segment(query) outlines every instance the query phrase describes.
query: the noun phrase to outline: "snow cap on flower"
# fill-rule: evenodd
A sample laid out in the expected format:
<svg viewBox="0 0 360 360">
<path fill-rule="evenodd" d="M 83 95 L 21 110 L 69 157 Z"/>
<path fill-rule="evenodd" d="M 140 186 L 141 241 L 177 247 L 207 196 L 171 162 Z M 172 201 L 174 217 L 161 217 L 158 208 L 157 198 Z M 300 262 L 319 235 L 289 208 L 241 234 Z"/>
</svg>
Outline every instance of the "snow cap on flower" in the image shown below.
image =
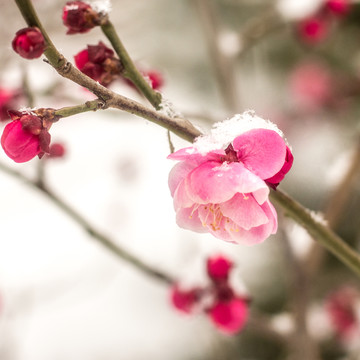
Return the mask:
<svg viewBox="0 0 360 360">
<path fill-rule="evenodd" d="M 13 160 L 18 163 L 21 163 L 29 161 L 37 155 L 41 158 L 44 154 L 49 152 L 49 147 L 51 138 L 47 128 L 44 127 L 41 119 L 33 113 L 28 112 L 8 111 L 13 121 L 7 124 L 1 137 L 1 144 L 6 154 Z"/>
<path fill-rule="evenodd" d="M 89 4 L 82 1 L 70 1 L 66 3 L 63 9 L 62 19 L 64 24 L 68 29 L 67 34 L 85 33 L 94 27 L 100 24 L 100 16 Z"/>
<path fill-rule="evenodd" d="M 43 54 L 45 47 L 45 41 L 43 36 L 41 32 L 38 28 L 34 27 L 27 27 L 29 28 L 24 28 L 16 32 L 15 38 L 13 39 L 12 44 L 14 51 L 24 58 L 29 59 L 39 58 Z"/>
<path fill-rule="evenodd" d="M 212 150 L 225 149 L 234 138 L 252 129 L 266 129 L 274 131 L 283 137 L 283 133 L 275 124 L 256 115 L 254 111 L 250 110 L 243 113 L 234 115 L 232 118 L 220 122 L 216 122 L 208 135 L 203 135 L 197 138 L 194 143 L 194 147 L 200 154 L 204 155 Z"/>
<path fill-rule="evenodd" d="M 290 150 L 277 127 L 273 124 L 258 117 L 253 112 L 247 112 L 242 115 L 237 115 L 231 119 L 217 124 L 209 135 L 200 136 L 191 147 L 180 149 L 167 158 L 180 161 L 169 173 L 169 185 L 179 226 L 197 232 L 209 232 L 216 237 L 226 241 L 251 245 L 263 241 L 277 230 L 277 213 L 268 199 L 269 191 L 268 185 L 275 188 L 292 166 L 293 158 Z"/>
</svg>

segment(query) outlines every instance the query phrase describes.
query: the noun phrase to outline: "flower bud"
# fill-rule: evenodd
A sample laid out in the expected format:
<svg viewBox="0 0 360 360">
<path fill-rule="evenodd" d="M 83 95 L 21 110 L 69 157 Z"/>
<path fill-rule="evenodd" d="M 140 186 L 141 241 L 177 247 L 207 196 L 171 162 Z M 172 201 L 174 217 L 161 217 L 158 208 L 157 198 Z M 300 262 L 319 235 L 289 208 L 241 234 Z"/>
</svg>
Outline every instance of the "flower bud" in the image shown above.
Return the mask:
<svg viewBox="0 0 360 360">
<path fill-rule="evenodd" d="M 226 302 L 218 302 L 209 312 L 209 316 L 212 321 L 218 330 L 228 335 L 232 335 L 238 332 L 243 328 L 247 321 L 248 315 L 248 304 L 246 300 L 241 298 L 235 298 L 230 301 Z"/>
<path fill-rule="evenodd" d="M 180 311 L 184 313 L 190 314 L 193 310 L 196 304 L 199 302 L 201 289 L 197 288 L 193 288 L 188 290 L 181 289 L 179 285 L 175 284 L 171 290 L 171 301 L 174 307 Z"/>
<path fill-rule="evenodd" d="M 76 67 L 82 72 L 94 80 L 105 86 L 109 85 L 112 81 L 120 75 L 122 67 L 121 66 L 120 60 L 114 57 L 114 52 L 110 49 L 105 46 L 101 41 L 98 45 L 88 45 L 87 49 L 83 50 L 74 56 Z"/>
<path fill-rule="evenodd" d="M 45 41 L 43 36 L 39 29 L 34 27 L 25 28 L 17 31 L 16 35 L 12 42 L 12 46 L 15 52 L 24 58 L 29 59 L 39 58 L 43 54 L 45 47 Z"/>
<path fill-rule="evenodd" d="M 62 18 L 64 24 L 68 29 L 67 34 L 85 33 L 94 27 L 99 24 L 99 17 L 98 13 L 93 10 L 90 5 L 85 3 L 81 1 L 70 1 L 66 3 L 63 9 L 63 13 Z"/>
<path fill-rule="evenodd" d="M 326 8 L 333 13 L 333 14 L 338 16 L 341 17 L 347 14 L 350 10 L 350 1 L 348 0 L 327 0 L 325 4 Z"/>
<path fill-rule="evenodd" d="M 47 129 L 43 127 L 42 120 L 38 117 L 30 113 L 14 111 L 8 111 L 13 121 L 5 126 L 1 139 L 1 144 L 6 154 L 13 160 L 18 163 L 26 162 L 38 155 L 40 159 L 45 153 L 49 153 L 49 148 L 51 137 Z"/>
<path fill-rule="evenodd" d="M 226 280 L 233 265 L 232 261 L 225 257 L 220 255 L 219 255 L 208 258 L 207 263 L 207 272 L 209 276 L 212 280 L 217 281 Z"/>
<path fill-rule="evenodd" d="M 64 145 L 60 143 L 54 143 L 50 146 L 49 153 L 48 157 L 51 158 L 59 158 L 64 157 L 66 151 Z"/>
</svg>

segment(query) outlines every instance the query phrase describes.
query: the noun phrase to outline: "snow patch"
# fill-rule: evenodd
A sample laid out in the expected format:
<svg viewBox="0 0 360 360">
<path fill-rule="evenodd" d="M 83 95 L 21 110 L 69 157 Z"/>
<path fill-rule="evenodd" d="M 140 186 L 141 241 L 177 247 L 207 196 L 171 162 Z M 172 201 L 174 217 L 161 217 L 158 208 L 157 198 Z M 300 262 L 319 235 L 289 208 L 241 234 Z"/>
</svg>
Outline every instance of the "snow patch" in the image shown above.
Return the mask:
<svg viewBox="0 0 360 360">
<path fill-rule="evenodd" d="M 195 149 L 201 154 L 204 155 L 211 151 L 222 149 L 225 149 L 234 139 L 236 137 L 248 131 L 256 128 L 260 128 L 272 130 L 276 132 L 283 137 L 283 133 L 278 128 L 275 124 L 268 120 L 265 120 L 255 115 L 254 111 L 249 110 L 241 114 L 237 114 L 227 120 L 216 123 L 210 133 L 210 134 L 201 136 L 196 139 L 194 145 Z"/>
</svg>

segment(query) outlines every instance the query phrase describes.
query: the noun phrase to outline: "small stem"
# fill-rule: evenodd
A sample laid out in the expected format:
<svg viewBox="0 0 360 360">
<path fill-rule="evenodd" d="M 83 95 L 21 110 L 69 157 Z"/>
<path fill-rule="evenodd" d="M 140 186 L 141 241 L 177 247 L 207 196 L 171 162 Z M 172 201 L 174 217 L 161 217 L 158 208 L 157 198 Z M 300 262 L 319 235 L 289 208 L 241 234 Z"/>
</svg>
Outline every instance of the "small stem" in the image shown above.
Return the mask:
<svg viewBox="0 0 360 360">
<path fill-rule="evenodd" d="M 272 191 L 270 196 L 273 201 L 282 207 L 286 211 L 284 212 L 306 229 L 313 238 L 317 240 L 343 263 L 351 269 L 360 277 L 360 255 L 355 251 L 328 227 L 324 225 L 322 221 L 317 219 L 311 212 L 296 201 L 280 190 L 276 191 Z"/>
<path fill-rule="evenodd" d="M 58 207 L 62 209 L 67 215 L 77 223 L 94 239 L 104 246 L 119 258 L 131 264 L 144 273 L 168 284 L 172 284 L 174 281 L 172 277 L 153 268 L 122 248 L 108 237 L 97 230 L 83 217 L 67 204 L 59 197 L 57 196 L 43 184 L 41 186 L 37 183 L 29 179 L 19 172 L 10 168 L 5 165 L 0 163 L 0 170 L 14 177 L 19 179 L 27 185 L 38 190 L 49 199 Z"/>
<path fill-rule="evenodd" d="M 123 45 L 112 23 L 109 20 L 100 26 L 103 32 L 109 40 L 120 59 L 124 69 L 122 75 L 126 78 L 130 80 L 136 87 L 149 101 L 156 110 L 159 110 L 162 99 L 162 97 L 160 93 L 154 90 L 138 70 L 134 64 L 128 53 L 126 49 Z"/>
<path fill-rule="evenodd" d="M 89 111 L 95 111 L 99 109 L 103 109 L 104 107 L 104 102 L 98 99 L 95 100 L 86 102 L 86 103 L 79 105 L 67 107 L 64 107 L 54 111 L 55 118 L 56 117 L 62 118 L 72 116 L 81 113 Z"/>
</svg>

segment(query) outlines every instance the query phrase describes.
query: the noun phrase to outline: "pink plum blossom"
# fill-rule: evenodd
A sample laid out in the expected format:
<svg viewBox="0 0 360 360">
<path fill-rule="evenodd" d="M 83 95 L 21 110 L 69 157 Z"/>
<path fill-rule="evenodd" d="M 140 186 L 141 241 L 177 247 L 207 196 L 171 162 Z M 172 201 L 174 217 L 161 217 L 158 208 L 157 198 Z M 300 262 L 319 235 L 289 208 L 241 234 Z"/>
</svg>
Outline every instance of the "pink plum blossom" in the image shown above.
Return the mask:
<svg viewBox="0 0 360 360">
<path fill-rule="evenodd" d="M 298 64 L 291 74 L 289 81 L 289 89 L 294 99 L 301 107 L 309 110 L 313 110 L 317 108 L 320 108 L 330 103 L 334 96 L 333 87 L 334 89 L 334 80 L 330 70 L 322 63 L 315 61 L 308 61 Z"/>
<path fill-rule="evenodd" d="M 180 161 L 172 170 L 169 175 L 169 185 L 175 208 L 177 223 L 180 227 L 197 232 L 209 232 L 216 237 L 231 242 L 251 245 L 264 241 L 270 234 L 274 234 L 277 229 L 277 213 L 268 198 L 269 192 L 269 186 L 275 188 L 291 167 L 293 159 L 289 148 L 277 129 L 274 125 L 259 118 L 248 112 L 220 124 L 211 135 L 200 137 L 193 146 L 179 150 L 172 154 L 167 158 Z"/>
<path fill-rule="evenodd" d="M 343 286 L 328 296 L 326 303 L 326 309 L 332 325 L 337 335 L 344 340 L 350 340 L 355 334 L 359 334 L 360 322 L 356 312 L 358 312 L 357 308 L 360 303 L 360 293 L 356 288 L 349 286 Z"/>
</svg>

